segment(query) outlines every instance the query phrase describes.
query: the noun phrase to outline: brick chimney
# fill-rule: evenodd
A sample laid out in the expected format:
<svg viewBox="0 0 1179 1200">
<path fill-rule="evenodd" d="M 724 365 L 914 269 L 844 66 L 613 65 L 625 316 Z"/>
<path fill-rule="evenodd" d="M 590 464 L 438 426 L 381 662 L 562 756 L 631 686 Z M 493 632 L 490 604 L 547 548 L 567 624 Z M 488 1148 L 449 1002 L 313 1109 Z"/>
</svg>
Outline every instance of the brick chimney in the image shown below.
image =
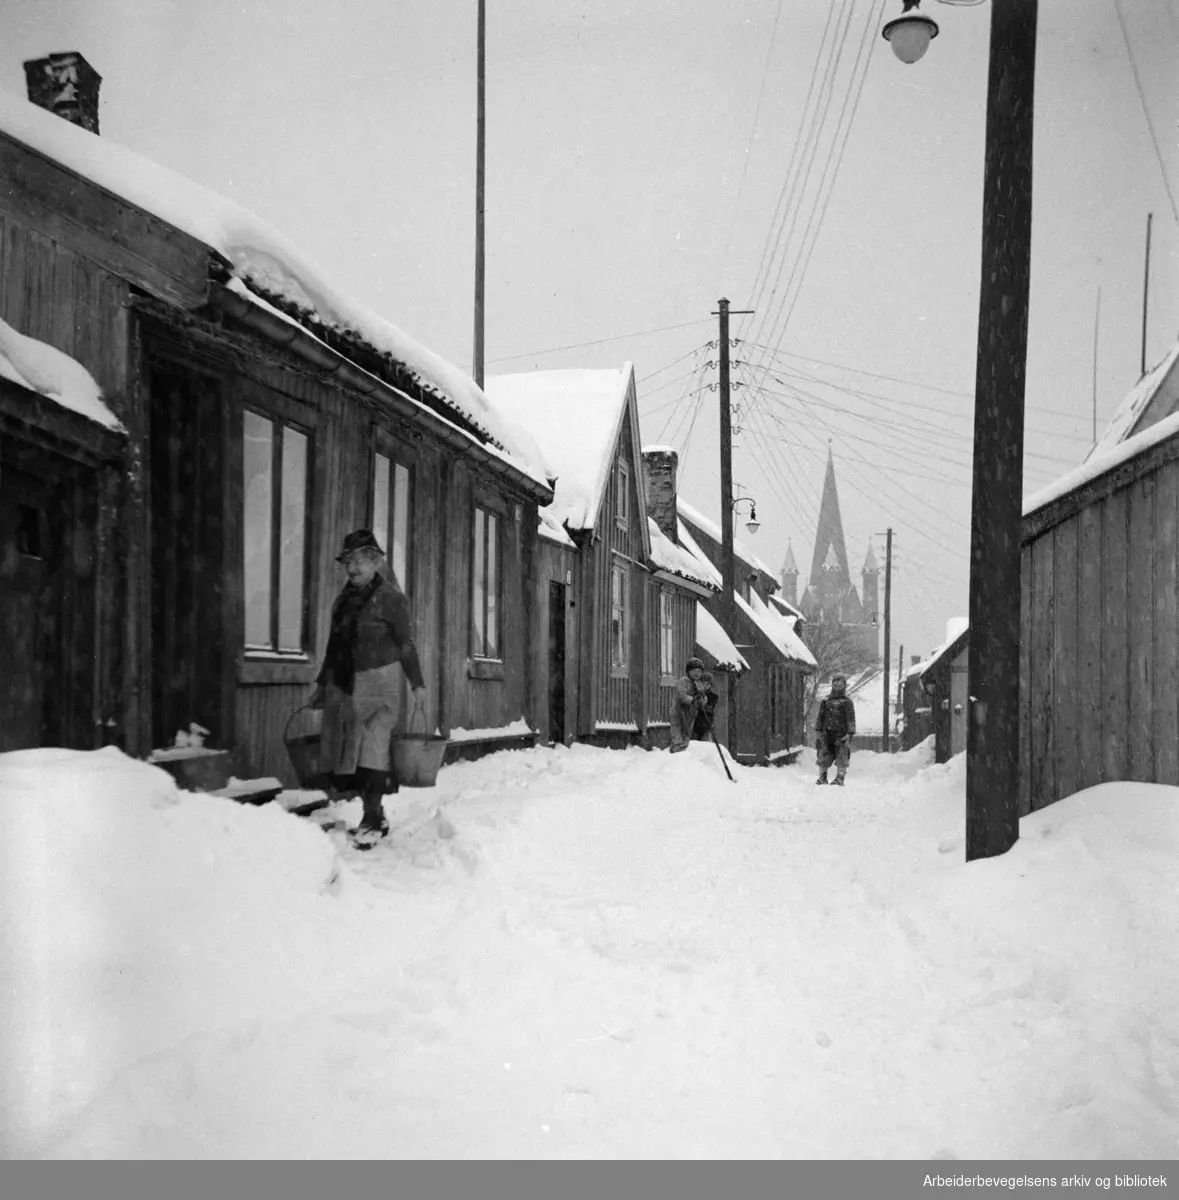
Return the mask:
<svg viewBox="0 0 1179 1200">
<path fill-rule="evenodd" d="M 43 58 L 24 62 L 29 101 L 95 134 L 99 134 L 99 92 L 101 78 L 80 53 L 73 52 L 51 54 Z"/>
<path fill-rule="evenodd" d="M 642 451 L 646 484 L 646 504 L 647 514 L 654 519 L 659 528 L 673 543 L 678 545 L 677 526 L 677 483 L 678 453 L 670 447 L 653 447 Z"/>
</svg>

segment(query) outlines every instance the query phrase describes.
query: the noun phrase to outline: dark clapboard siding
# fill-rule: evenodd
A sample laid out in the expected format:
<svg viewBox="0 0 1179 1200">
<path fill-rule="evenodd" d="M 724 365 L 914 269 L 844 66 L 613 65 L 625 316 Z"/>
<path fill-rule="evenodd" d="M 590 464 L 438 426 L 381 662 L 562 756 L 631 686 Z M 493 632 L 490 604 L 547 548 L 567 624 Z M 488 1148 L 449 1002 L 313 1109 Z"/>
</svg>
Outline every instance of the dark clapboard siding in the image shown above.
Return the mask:
<svg viewBox="0 0 1179 1200">
<path fill-rule="evenodd" d="M 1179 784 L 1179 546 L 1179 459 L 1162 447 L 1059 503 L 1053 510 L 1024 520 L 1022 631 L 1026 663 L 1021 673 L 1021 815 L 1098 783 L 1125 780 Z"/>
</svg>

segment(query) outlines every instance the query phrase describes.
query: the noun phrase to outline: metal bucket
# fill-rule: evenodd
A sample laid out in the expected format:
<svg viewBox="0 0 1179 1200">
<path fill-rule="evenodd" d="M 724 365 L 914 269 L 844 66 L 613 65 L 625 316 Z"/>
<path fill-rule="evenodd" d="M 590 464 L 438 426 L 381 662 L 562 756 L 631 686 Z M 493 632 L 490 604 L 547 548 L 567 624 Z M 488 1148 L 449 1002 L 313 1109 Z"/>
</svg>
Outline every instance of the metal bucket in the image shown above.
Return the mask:
<svg viewBox="0 0 1179 1200">
<path fill-rule="evenodd" d="M 422 733 L 396 733 L 391 736 L 390 746 L 392 767 L 399 785 L 413 787 L 429 787 L 434 786 L 450 740 L 442 735 L 431 735 L 425 732 L 425 712 L 419 705 L 411 715 L 409 725 L 413 725 L 414 717 L 420 713 L 422 720 Z"/>
<path fill-rule="evenodd" d="M 324 788 L 330 781 L 330 775 L 320 770 L 321 732 L 295 734 L 291 734 L 291 726 L 297 716 L 306 711 L 320 711 L 312 709 L 310 705 L 306 705 L 293 712 L 284 729 L 284 742 L 291 762 L 301 787 L 307 789 Z"/>
</svg>

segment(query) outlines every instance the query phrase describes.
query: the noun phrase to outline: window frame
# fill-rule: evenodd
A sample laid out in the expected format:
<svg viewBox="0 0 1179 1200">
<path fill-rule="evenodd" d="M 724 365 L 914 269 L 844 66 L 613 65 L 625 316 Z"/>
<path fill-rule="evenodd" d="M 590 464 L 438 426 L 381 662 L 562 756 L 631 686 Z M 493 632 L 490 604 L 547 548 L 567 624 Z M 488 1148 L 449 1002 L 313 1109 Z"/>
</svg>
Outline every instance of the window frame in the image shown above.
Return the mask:
<svg viewBox="0 0 1179 1200">
<path fill-rule="evenodd" d="M 617 462 L 615 476 L 615 516 L 617 528 L 623 531 L 629 531 L 629 467 L 625 460 L 620 458 Z"/>
<path fill-rule="evenodd" d="M 609 620 L 610 662 L 611 678 L 629 677 L 629 638 L 630 634 L 629 589 L 629 566 L 624 561 L 611 563 L 610 616 Z M 615 581 L 621 581 L 616 605 Z M 615 636 L 615 614 L 617 610 L 618 637 Z"/>
<path fill-rule="evenodd" d="M 674 609 L 675 597 L 671 589 L 664 587 L 659 590 L 659 626 L 660 674 L 662 682 L 674 679 L 675 667 L 674 624 Z"/>
<path fill-rule="evenodd" d="M 475 498 L 471 505 L 471 531 L 469 551 L 470 591 L 470 635 L 469 644 L 472 663 L 485 664 L 504 664 L 503 628 L 503 611 L 504 513 L 481 498 Z M 493 647 L 489 647 L 486 632 L 489 612 L 488 599 L 493 590 L 494 594 L 495 641 Z M 487 553 L 490 522 L 494 522 L 493 556 Z M 494 590 L 488 587 L 488 566 L 494 556 Z M 482 582 L 482 612 L 477 616 L 477 582 Z M 482 563 L 482 581 L 476 579 L 476 563 Z M 480 546 L 480 516 L 482 516 L 483 539 Z"/>
<path fill-rule="evenodd" d="M 238 439 L 241 456 L 238 469 L 242 485 L 240 516 L 242 524 L 242 541 L 240 567 L 242 572 L 242 605 L 239 645 L 244 664 L 304 667 L 314 664 L 314 630 L 312 626 L 314 545 L 312 516 L 315 502 L 315 467 L 317 444 L 315 425 L 283 406 L 273 406 L 249 398 L 242 403 Z M 246 421 L 251 415 L 271 425 L 269 538 L 270 542 L 269 582 L 269 645 L 251 644 L 247 639 L 250 600 L 246 594 L 246 526 L 248 521 L 245 470 Z M 302 559 L 299 583 L 302 598 L 299 608 L 299 649 L 280 649 L 283 587 L 282 535 L 285 441 L 283 434 L 287 429 L 305 439 L 303 471 Z"/>
<path fill-rule="evenodd" d="M 367 502 L 366 508 L 369 526 L 380 541 L 382 536 L 376 513 L 376 492 L 378 457 L 386 459 L 389 465 L 388 494 L 386 506 L 384 537 L 385 563 L 412 605 L 416 574 L 413 550 L 414 541 L 413 534 L 416 494 L 416 456 L 405 452 L 378 430 L 373 442 L 369 459 L 369 472 Z M 405 569 L 402 575 L 397 573 L 394 557 L 396 505 L 396 476 L 399 469 L 406 472 L 405 526 Z"/>
</svg>

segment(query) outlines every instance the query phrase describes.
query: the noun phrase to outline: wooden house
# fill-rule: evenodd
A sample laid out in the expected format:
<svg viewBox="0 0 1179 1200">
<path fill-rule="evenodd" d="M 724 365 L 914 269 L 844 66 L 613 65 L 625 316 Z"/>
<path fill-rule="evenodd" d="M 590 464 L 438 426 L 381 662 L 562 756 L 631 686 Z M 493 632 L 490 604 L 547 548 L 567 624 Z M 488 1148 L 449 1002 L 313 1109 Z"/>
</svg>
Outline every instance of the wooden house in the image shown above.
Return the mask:
<svg viewBox="0 0 1179 1200">
<path fill-rule="evenodd" d="M 967 748 L 969 628 L 958 628 L 959 622 L 953 622 L 952 636 L 927 659 L 911 666 L 905 674 L 903 686 L 904 722 L 903 749 L 911 749 L 933 733 L 934 737 L 935 762 L 943 763 Z"/>
<path fill-rule="evenodd" d="M 603 745 L 650 744 L 666 736 L 667 696 L 694 644 L 696 600 L 714 593 L 699 564 L 669 543 L 648 516 L 633 367 L 628 363 L 620 370 L 560 370 L 488 377 L 485 387 L 497 408 L 532 433 L 556 476 L 554 500 L 544 513 L 536 580 L 540 621 L 537 640 L 538 720 L 553 740 L 579 740 Z"/>
<path fill-rule="evenodd" d="M 1129 393 L 1087 462 L 1025 502 L 1022 537 L 1021 657 L 1020 687 L 1021 813 L 1030 812 L 1092 785 L 1123 780 L 1179 785 L 1179 344 Z"/>
<path fill-rule="evenodd" d="M 0 104 L 0 318 L 16 331 L 71 356 L 93 377 L 121 429 L 104 428 L 11 379 L 0 379 L 5 632 L 9 635 L 0 693 L 6 714 L 34 702 L 57 717 L 25 720 L 4 744 L 92 747 L 111 742 L 138 756 L 168 744 L 194 721 L 208 731 L 208 745 L 234 751 L 236 772 L 294 781 L 282 738 L 287 718 L 306 701 L 325 647 L 330 606 L 343 581 L 335 559 L 346 531 L 373 527 L 409 597 L 428 690 L 427 724 L 497 745 L 496 731 L 530 736 L 538 700 L 532 662 L 538 510 L 553 494 L 536 444 L 497 412 L 473 382 L 397 328 L 339 293 L 287 240 L 241 208 L 33 104 L 2 93 Z"/>
<path fill-rule="evenodd" d="M 739 675 L 728 675 L 724 735 L 733 757 L 744 763 L 772 764 L 792 761 L 807 742 L 804 681 L 815 669 L 814 659 L 797 632 L 799 617 L 771 600 L 780 585 L 772 572 L 739 540 L 734 538 L 736 573 L 733 601 L 735 611 L 732 627 L 725 629 L 749 668 Z M 681 543 L 711 564 L 719 583 L 722 534 L 718 527 L 680 498 L 677 502 Z M 707 607 L 719 618 L 719 594 Z"/>
</svg>

